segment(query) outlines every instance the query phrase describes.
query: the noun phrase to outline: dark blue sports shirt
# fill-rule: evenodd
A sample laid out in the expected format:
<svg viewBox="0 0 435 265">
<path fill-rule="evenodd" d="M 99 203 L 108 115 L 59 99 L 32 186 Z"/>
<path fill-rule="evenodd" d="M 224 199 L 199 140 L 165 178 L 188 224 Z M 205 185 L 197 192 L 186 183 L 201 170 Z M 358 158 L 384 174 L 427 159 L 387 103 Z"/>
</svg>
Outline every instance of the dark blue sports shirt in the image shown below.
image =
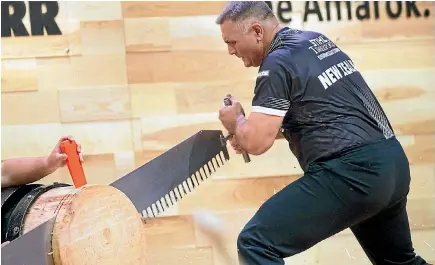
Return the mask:
<svg viewBox="0 0 435 265">
<path fill-rule="evenodd" d="M 394 133 L 390 123 L 375 96 L 350 58 L 333 42 L 325 36 L 316 32 L 291 29 L 285 27 L 277 33 L 259 69 L 252 104 L 252 112 L 260 112 L 273 115 L 283 116 L 282 131 L 284 137 L 288 140 L 290 149 L 298 160 L 302 169 L 306 171 L 311 163 L 317 161 L 323 161 L 336 156 L 347 150 L 373 141 L 393 137 Z"/>
</svg>

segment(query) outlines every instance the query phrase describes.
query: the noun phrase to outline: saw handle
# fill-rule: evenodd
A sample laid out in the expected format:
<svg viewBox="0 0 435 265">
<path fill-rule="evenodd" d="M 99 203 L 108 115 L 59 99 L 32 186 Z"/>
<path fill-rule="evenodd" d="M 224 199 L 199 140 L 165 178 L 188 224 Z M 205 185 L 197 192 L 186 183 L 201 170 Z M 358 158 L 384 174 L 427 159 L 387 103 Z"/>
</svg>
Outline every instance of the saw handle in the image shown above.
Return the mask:
<svg viewBox="0 0 435 265">
<path fill-rule="evenodd" d="M 251 161 L 250 158 L 249 154 L 247 152 L 243 151 L 242 150 L 242 155 L 245 162 L 245 163 L 249 163 Z M 226 106 L 230 106 L 232 105 L 231 101 L 229 97 L 225 97 L 224 100 L 224 105 Z M 244 111 L 242 110 L 243 115 L 245 115 Z"/>
<path fill-rule="evenodd" d="M 62 141 L 60 147 L 62 152 L 66 154 L 67 156 L 66 163 L 68 167 L 71 177 L 76 188 L 78 188 L 82 186 L 87 184 L 87 181 L 85 176 L 84 171 L 77 149 L 77 143 L 73 140 L 67 140 L 69 139 Z"/>
</svg>

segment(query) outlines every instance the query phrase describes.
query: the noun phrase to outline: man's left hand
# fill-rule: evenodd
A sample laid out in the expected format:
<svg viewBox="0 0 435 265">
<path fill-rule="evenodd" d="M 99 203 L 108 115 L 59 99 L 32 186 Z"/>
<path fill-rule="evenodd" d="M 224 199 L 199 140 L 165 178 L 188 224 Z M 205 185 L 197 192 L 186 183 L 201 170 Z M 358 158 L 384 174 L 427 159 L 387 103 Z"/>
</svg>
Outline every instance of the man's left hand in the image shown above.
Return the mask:
<svg viewBox="0 0 435 265">
<path fill-rule="evenodd" d="M 230 95 L 228 95 L 228 96 L 231 101 L 231 106 L 222 106 L 219 111 L 219 119 L 223 125 L 229 133 L 235 133 L 237 121 L 239 119 L 244 119 L 244 111 L 240 103 L 236 100 Z"/>
</svg>

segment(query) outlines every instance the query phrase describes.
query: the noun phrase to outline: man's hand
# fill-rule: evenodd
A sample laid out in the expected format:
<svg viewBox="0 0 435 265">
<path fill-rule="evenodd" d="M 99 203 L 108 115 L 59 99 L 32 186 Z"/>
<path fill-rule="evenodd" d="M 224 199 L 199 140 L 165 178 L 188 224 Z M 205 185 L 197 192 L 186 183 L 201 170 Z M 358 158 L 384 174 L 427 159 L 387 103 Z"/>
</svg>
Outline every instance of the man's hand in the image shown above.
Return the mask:
<svg viewBox="0 0 435 265">
<path fill-rule="evenodd" d="M 236 153 L 236 154 L 240 154 L 244 151 L 241 147 L 237 142 L 236 137 L 231 137 L 230 143 Z"/>
<path fill-rule="evenodd" d="M 219 118 L 223 126 L 227 129 L 230 134 L 234 134 L 231 140 L 231 144 L 236 152 L 240 153 L 242 150 L 250 154 L 257 155 L 261 155 L 272 147 L 280 128 L 284 117 L 276 115 L 262 113 L 260 112 L 252 112 L 248 118 L 245 117 L 243 109 L 239 102 L 229 95 L 232 105 L 230 106 L 222 106 L 219 112 Z"/>
<path fill-rule="evenodd" d="M 222 124 L 226 129 L 228 132 L 234 134 L 235 132 L 237 122 L 239 119 L 239 123 L 243 118 L 244 121 L 244 111 L 240 103 L 236 100 L 230 95 L 227 95 L 229 98 L 231 102 L 231 106 L 222 106 L 219 111 L 219 118 Z"/>
<path fill-rule="evenodd" d="M 57 170 L 60 167 L 65 167 L 67 155 L 62 153 L 60 146 L 61 142 L 67 139 L 73 140 L 71 136 L 59 138 L 60 139 L 48 157 L 34 157 L 14 158 L 2 161 L 2 171 L 1 184 L 2 188 L 27 184 L 37 181 Z M 81 161 L 83 162 L 83 157 L 81 153 L 81 145 L 77 142 L 77 149 Z"/>
<path fill-rule="evenodd" d="M 49 168 L 53 171 L 54 171 L 61 167 L 64 167 L 66 164 L 67 155 L 63 153 L 62 152 L 60 147 L 61 143 L 65 140 L 74 140 L 72 136 L 65 136 L 60 138 L 56 145 L 50 154 L 47 158 L 47 164 Z M 79 153 L 80 161 L 83 162 L 83 157 L 81 151 L 81 146 L 76 140 L 77 146 L 77 152 Z"/>
</svg>

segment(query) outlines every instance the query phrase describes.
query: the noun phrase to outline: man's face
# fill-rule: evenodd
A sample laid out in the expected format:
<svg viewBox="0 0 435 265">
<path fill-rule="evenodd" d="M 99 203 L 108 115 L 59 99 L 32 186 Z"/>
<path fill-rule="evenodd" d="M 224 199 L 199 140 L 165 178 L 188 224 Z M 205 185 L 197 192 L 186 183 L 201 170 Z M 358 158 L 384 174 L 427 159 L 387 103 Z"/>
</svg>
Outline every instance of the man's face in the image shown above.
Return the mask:
<svg viewBox="0 0 435 265">
<path fill-rule="evenodd" d="M 245 67 L 258 67 L 261 62 L 263 54 L 262 47 L 261 43 L 258 42 L 258 36 L 256 36 L 255 32 L 251 27 L 247 29 L 247 31 L 244 35 L 241 25 L 228 20 L 220 25 L 223 40 L 228 46 L 228 51 L 230 55 L 234 55 L 241 59 L 244 63 Z"/>
</svg>

